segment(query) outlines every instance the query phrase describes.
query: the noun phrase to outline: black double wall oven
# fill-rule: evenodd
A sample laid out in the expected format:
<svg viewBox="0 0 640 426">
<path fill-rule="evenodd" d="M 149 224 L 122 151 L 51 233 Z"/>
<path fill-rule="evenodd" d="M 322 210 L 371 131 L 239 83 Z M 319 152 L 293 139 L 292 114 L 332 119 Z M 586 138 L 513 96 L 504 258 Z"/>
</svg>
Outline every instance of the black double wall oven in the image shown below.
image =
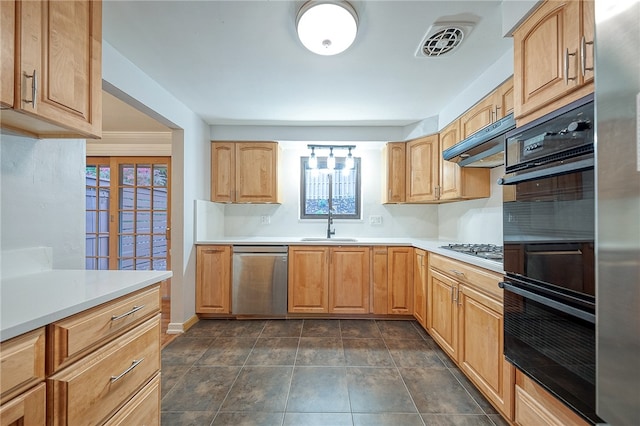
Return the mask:
<svg viewBox="0 0 640 426">
<path fill-rule="evenodd" d="M 506 358 L 527 375 L 592 424 L 600 421 L 595 414 L 595 295 L 594 246 L 595 230 L 594 151 L 594 118 L 593 96 L 590 95 L 544 117 L 507 133 L 505 144 L 505 177 L 499 181 L 504 187 L 503 220 L 505 280 L 500 284 L 504 291 L 504 349 Z"/>
</svg>

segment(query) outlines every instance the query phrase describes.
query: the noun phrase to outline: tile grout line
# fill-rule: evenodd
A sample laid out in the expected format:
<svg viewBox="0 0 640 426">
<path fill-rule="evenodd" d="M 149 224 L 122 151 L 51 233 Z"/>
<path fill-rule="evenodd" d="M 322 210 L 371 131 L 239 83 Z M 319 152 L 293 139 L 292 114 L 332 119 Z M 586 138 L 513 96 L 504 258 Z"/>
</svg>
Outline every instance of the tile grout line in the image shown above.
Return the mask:
<svg viewBox="0 0 640 426">
<path fill-rule="evenodd" d="M 243 371 L 247 361 L 255 346 L 267 323 L 265 322 L 253 345 L 251 349 L 247 355 L 244 361 L 232 383 L 220 404 L 209 426 L 212 426 L 216 419 L 219 415 L 222 408 L 230 393 L 237 381 L 237 380 Z M 238 337 L 237 335 L 232 337 Z"/>
<path fill-rule="evenodd" d="M 349 372 L 347 364 L 346 355 L 344 348 L 343 336 L 342 331 L 342 320 L 338 320 L 339 324 L 340 342 L 342 350 L 344 364 L 343 366 L 346 376 L 347 398 L 349 405 L 349 413 L 351 417 L 351 422 L 352 426 L 356 424 L 355 423 L 353 412 L 351 397 L 351 393 L 349 383 Z"/>
<path fill-rule="evenodd" d="M 387 344 L 387 340 L 381 332 L 383 341 L 391 358 L 394 367 L 403 384 L 415 409 L 421 421 L 423 426 L 426 426 L 425 422 L 414 400 L 413 396 L 410 391 L 400 371 L 394 358 L 392 353 Z M 377 327 L 377 320 L 376 325 Z"/>
</svg>

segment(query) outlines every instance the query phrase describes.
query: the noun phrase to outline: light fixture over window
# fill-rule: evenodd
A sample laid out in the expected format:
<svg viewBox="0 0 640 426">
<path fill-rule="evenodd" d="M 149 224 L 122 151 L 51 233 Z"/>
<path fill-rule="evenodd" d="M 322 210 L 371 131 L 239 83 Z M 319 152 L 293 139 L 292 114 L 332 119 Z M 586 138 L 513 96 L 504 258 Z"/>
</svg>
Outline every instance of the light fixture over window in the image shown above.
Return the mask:
<svg viewBox="0 0 640 426">
<path fill-rule="evenodd" d="M 303 5 L 297 15 L 296 25 L 299 39 L 306 48 L 319 55 L 334 55 L 342 52 L 348 48 L 354 41 L 357 33 L 358 17 L 352 6 L 347 1 L 336 1 L 310 0 Z"/>
</svg>

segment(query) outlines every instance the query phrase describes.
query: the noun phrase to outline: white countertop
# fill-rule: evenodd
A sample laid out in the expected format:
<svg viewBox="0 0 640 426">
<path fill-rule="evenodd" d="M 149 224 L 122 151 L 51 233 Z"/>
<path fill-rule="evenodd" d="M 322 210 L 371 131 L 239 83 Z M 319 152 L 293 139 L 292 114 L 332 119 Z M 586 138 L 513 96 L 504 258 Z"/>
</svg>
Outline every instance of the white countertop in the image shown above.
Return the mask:
<svg viewBox="0 0 640 426">
<path fill-rule="evenodd" d="M 6 340 L 77 313 L 141 289 L 171 277 L 171 271 L 130 271 L 58 270 L 46 271 L 0 280 L 0 341 Z"/>
<path fill-rule="evenodd" d="M 376 245 L 395 246 L 411 246 L 442 255 L 476 266 L 502 274 L 503 272 L 503 263 L 478 257 L 467 254 L 455 252 L 440 247 L 452 243 L 457 241 L 431 239 L 409 238 L 371 237 L 365 238 L 355 237 L 355 241 L 339 241 L 340 237 L 336 237 L 328 240 L 316 241 L 304 241 L 299 237 L 227 237 L 223 238 L 210 240 L 200 240 L 195 243 L 198 245 L 216 244 L 223 245 L 351 245 L 358 246 L 367 245 L 372 246 Z"/>
</svg>

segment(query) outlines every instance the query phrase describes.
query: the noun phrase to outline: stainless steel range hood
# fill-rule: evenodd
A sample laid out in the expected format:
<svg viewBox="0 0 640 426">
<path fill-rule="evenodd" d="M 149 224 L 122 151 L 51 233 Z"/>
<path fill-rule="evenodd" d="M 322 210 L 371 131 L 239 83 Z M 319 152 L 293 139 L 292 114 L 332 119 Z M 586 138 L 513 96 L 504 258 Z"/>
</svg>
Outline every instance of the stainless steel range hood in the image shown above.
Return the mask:
<svg viewBox="0 0 640 426">
<path fill-rule="evenodd" d="M 512 113 L 503 118 L 483 128 L 459 143 L 442 152 L 444 160 L 450 161 L 458 163 L 462 167 L 469 167 L 492 168 L 504 164 L 504 139 L 507 132 L 515 128 L 515 120 Z"/>
</svg>

